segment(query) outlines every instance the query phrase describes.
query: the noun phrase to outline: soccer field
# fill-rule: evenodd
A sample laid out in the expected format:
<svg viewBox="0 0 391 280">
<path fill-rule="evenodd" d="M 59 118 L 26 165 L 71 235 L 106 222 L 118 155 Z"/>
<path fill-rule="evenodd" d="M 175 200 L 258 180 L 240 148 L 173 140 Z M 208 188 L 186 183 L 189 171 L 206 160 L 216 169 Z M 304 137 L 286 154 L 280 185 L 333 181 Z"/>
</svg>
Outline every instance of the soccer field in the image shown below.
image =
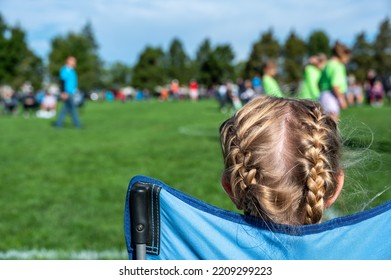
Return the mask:
<svg viewBox="0 0 391 280">
<path fill-rule="evenodd" d="M 80 117 L 85 128 L 81 130 L 74 129 L 68 118 L 66 127 L 62 129 L 52 128 L 52 120 L 14 116 L 0 116 L 1 139 L 0 144 L 0 259 L 127 259 L 123 230 L 123 210 L 128 182 L 134 176 L 140 174 L 157 178 L 182 191 L 212 204 L 229 210 L 236 211 L 220 186 L 220 177 L 222 165 L 218 131 L 220 124 L 230 114 L 221 114 L 214 99 L 197 102 L 184 101 L 172 102 L 149 101 L 145 102 L 111 103 L 89 102 L 80 112 Z M 346 185 L 340 200 L 330 212 L 329 217 L 348 214 L 375 206 L 391 198 L 390 180 L 391 162 L 391 126 L 389 121 L 391 106 L 387 105 L 381 108 L 362 107 L 349 109 L 343 112 L 341 125 L 345 146 Z"/>
</svg>

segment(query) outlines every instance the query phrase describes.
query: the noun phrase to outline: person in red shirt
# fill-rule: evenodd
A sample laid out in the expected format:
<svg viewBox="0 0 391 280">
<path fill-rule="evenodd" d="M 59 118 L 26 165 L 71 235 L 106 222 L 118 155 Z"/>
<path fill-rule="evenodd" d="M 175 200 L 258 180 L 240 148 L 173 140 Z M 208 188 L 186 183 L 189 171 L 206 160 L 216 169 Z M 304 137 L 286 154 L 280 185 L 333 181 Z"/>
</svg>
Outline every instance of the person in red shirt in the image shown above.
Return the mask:
<svg viewBox="0 0 391 280">
<path fill-rule="evenodd" d="M 198 84 L 196 81 L 197 80 L 192 79 L 190 82 L 189 87 L 189 93 L 191 100 L 195 101 L 198 100 L 199 97 Z"/>
</svg>

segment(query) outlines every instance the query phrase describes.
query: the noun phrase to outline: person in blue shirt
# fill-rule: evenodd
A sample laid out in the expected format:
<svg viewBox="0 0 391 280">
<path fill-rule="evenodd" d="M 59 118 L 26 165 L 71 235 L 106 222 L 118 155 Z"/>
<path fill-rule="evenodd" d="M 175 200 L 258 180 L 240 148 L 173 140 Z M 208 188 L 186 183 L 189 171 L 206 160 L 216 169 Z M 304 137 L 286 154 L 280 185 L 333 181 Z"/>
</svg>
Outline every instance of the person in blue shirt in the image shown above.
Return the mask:
<svg viewBox="0 0 391 280">
<path fill-rule="evenodd" d="M 78 78 L 77 73 L 75 69 L 77 61 L 75 57 L 69 56 L 66 60 L 65 65 L 61 68 L 60 72 L 61 90 L 60 97 L 63 101 L 63 106 L 60 112 L 57 120 L 55 126 L 58 127 L 62 127 L 64 121 L 67 114 L 70 114 L 72 120 L 75 127 L 80 128 L 81 126 L 77 111 L 77 107 L 74 98 L 76 92 L 78 88 Z"/>
</svg>

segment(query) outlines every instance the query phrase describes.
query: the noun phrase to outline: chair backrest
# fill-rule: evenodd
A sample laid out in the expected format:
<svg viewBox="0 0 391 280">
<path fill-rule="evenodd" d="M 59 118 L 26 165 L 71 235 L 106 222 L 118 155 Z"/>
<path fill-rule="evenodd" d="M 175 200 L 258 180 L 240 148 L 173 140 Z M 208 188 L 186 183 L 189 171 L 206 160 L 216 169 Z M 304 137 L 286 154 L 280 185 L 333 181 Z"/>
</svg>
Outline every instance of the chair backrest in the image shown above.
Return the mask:
<svg viewBox="0 0 391 280">
<path fill-rule="evenodd" d="M 136 176 L 130 181 L 127 194 L 124 217 L 124 225 L 126 244 L 128 251 L 129 259 L 138 259 L 136 249 L 141 243 L 145 243 L 146 259 L 160 260 L 169 259 L 191 260 L 198 259 L 224 260 L 267 259 L 275 260 L 286 259 L 308 260 L 323 259 L 339 260 L 346 259 L 350 260 L 391 259 L 391 201 L 372 209 L 355 214 L 338 218 L 317 225 L 295 226 L 281 225 L 272 223 L 220 209 L 183 193 L 155 179 L 143 176 Z M 131 193 L 136 190 L 136 197 Z M 140 233 L 145 235 L 140 237 Z"/>
</svg>

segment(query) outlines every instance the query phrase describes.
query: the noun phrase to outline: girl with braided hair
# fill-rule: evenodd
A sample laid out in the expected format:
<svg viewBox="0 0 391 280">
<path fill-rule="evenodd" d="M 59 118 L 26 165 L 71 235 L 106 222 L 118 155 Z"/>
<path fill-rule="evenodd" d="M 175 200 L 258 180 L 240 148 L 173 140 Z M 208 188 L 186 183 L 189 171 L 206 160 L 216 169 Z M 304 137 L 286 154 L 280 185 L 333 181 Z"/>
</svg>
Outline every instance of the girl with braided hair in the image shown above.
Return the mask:
<svg viewBox="0 0 391 280">
<path fill-rule="evenodd" d="M 233 116 L 224 122 L 220 128 L 220 136 L 224 161 L 224 169 L 222 177 L 222 184 L 226 192 L 239 210 L 243 210 L 244 214 L 259 217 L 265 220 L 281 224 L 298 225 L 313 224 L 321 222 L 324 209 L 330 207 L 338 196 L 342 188 L 344 180 L 344 174 L 339 165 L 341 153 L 341 143 L 339 131 L 335 120 L 323 112 L 319 104 L 312 101 L 301 99 L 280 98 L 269 96 L 258 96 L 244 106 Z"/>
</svg>

